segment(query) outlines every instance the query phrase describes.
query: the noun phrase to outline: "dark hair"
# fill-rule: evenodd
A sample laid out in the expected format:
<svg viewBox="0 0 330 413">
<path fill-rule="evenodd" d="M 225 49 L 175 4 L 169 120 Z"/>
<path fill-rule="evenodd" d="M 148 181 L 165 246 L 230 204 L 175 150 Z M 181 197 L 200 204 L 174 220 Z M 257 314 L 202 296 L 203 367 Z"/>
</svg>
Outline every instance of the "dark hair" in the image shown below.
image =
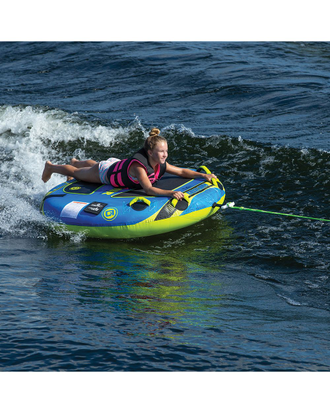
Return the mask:
<svg viewBox="0 0 330 413">
<path fill-rule="evenodd" d="M 145 151 L 148 152 L 148 150 L 153 150 L 156 145 L 160 142 L 163 141 L 163 142 L 167 142 L 165 138 L 159 135 L 160 134 L 160 130 L 157 128 L 153 128 L 149 133 L 149 137 L 145 140 L 144 147 Z"/>
</svg>

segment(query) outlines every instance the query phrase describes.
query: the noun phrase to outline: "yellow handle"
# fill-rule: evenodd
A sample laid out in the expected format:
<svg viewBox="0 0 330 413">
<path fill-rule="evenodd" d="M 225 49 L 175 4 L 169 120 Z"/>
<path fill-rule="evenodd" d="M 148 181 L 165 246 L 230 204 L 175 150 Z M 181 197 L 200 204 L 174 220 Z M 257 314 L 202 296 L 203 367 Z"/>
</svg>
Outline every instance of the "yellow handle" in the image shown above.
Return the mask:
<svg viewBox="0 0 330 413">
<path fill-rule="evenodd" d="M 219 187 L 218 182 L 221 184 L 220 180 L 217 178 L 218 179 L 212 178 L 211 181 L 212 185 Z M 197 169 L 201 169 L 207 174 L 211 174 L 211 172 L 207 167 L 203 165 L 204 166 L 201 166 Z"/>
<path fill-rule="evenodd" d="M 197 169 L 201 169 L 207 174 L 211 174 L 211 171 L 205 166 L 203 165 L 201 166 Z"/>
<path fill-rule="evenodd" d="M 150 206 L 150 200 L 149 200 L 144 197 L 137 197 L 133 199 L 129 204 L 129 206 L 132 206 L 134 203 L 139 202 L 143 202 L 149 206 Z"/>
<path fill-rule="evenodd" d="M 221 183 L 220 182 L 220 180 L 218 179 L 213 178 L 212 177 L 211 182 L 213 185 L 218 187 L 219 186 L 217 182 Z"/>
<path fill-rule="evenodd" d="M 188 204 L 189 205 L 191 201 L 191 200 L 188 195 L 189 194 L 184 194 L 184 198 L 183 198 Z M 172 206 L 176 207 L 176 206 L 178 202 L 179 201 L 175 198 L 174 197 L 171 201 Z"/>
</svg>

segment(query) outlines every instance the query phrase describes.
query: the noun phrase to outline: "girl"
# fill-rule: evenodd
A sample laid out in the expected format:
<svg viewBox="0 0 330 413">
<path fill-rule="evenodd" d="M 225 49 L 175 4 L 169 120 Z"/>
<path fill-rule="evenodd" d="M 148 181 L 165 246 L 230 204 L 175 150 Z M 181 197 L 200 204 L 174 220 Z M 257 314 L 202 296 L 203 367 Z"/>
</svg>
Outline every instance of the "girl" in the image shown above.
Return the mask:
<svg viewBox="0 0 330 413">
<path fill-rule="evenodd" d="M 212 178 L 218 179 L 214 174 L 205 174 L 171 165 L 166 162 L 168 155 L 168 148 L 166 139 L 159 135 L 160 129 L 153 128 L 145 142 L 144 147 L 137 152 L 130 158 L 122 160 L 115 158 L 110 158 L 105 161 L 97 162 L 93 160 L 79 161 L 73 158 L 70 165 L 56 165 L 47 160 L 42 176 L 42 181 L 47 182 L 53 173 L 58 173 L 67 176 L 72 176 L 78 180 L 96 183 L 110 184 L 115 187 L 124 187 L 136 189 L 143 188 L 147 195 L 156 196 L 166 196 L 175 198 L 179 200 L 183 199 L 184 194 L 180 191 L 165 190 L 151 186 L 166 173 L 165 172 L 182 177 L 191 179 L 201 177 L 211 183 Z"/>
</svg>

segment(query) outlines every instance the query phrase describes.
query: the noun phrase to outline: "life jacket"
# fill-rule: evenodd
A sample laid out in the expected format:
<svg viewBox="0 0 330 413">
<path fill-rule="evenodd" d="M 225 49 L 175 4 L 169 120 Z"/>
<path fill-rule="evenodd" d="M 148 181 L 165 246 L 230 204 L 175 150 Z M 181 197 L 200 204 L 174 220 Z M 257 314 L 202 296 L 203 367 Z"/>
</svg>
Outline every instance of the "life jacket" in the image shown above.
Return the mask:
<svg viewBox="0 0 330 413">
<path fill-rule="evenodd" d="M 142 148 L 131 157 L 117 162 L 111 165 L 108 170 L 107 175 L 111 185 L 115 187 L 121 187 L 133 189 L 140 189 L 142 188 L 139 182 L 134 178 L 129 175 L 128 171 L 133 162 L 137 162 L 144 167 L 144 168 L 152 185 L 163 176 L 166 170 L 166 162 L 163 164 L 158 164 L 155 172 L 148 160 L 147 152 Z"/>
</svg>

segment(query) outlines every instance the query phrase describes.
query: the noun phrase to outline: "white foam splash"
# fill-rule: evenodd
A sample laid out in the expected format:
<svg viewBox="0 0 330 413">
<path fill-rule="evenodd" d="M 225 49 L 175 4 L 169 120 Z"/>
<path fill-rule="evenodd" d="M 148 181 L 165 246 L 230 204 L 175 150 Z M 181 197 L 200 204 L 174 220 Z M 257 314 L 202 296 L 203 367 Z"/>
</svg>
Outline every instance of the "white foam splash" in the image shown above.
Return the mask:
<svg viewBox="0 0 330 413">
<path fill-rule="evenodd" d="M 83 120 L 76 114 L 69 114 L 60 110 L 34 107 L 30 106 L 24 107 L 0 106 L 0 181 L 1 185 L 0 200 L 0 218 L 1 230 L 6 233 L 19 231 L 18 226 L 22 219 L 37 221 L 42 218 L 38 208 L 44 194 L 53 187 L 63 182 L 64 178 L 59 175 L 54 174 L 46 184 L 40 179 L 46 160 L 64 163 L 69 161 L 67 152 L 63 153 L 59 148 L 68 143 L 77 141 L 81 145 L 75 147 L 71 156 L 84 158 L 85 154 L 84 142 L 94 142 L 106 149 L 113 143 L 120 141 L 129 134 L 130 130 L 136 128 L 138 120 L 133 124 L 125 128 L 95 125 Z"/>
<path fill-rule="evenodd" d="M 192 129 L 186 127 L 182 124 L 179 125 L 175 124 L 171 124 L 163 129 L 162 132 L 166 132 L 168 134 L 174 133 L 178 133 L 182 134 L 183 133 L 191 137 L 195 137 L 196 136 L 192 130 Z"/>
</svg>

